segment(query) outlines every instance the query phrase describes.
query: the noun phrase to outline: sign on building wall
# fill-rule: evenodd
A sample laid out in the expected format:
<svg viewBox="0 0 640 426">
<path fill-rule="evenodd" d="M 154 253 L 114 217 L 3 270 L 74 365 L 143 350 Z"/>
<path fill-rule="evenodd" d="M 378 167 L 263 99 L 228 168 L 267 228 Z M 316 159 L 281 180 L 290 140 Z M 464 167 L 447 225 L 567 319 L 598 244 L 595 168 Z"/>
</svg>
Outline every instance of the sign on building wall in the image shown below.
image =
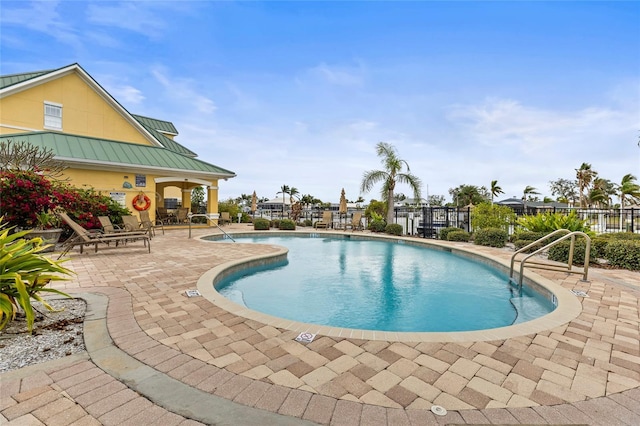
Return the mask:
<svg viewBox="0 0 640 426">
<path fill-rule="evenodd" d="M 123 207 L 126 207 L 125 199 L 126 197 L 126 193 L 124 192 L 110 192 L 110 197 L 119 204 Z"/>
<path fill-rule="evenodd" d="M 146 175 L 136 175 L 135 178 L 135 186 L 138 187 L 146 187 Z"/>
</svg>

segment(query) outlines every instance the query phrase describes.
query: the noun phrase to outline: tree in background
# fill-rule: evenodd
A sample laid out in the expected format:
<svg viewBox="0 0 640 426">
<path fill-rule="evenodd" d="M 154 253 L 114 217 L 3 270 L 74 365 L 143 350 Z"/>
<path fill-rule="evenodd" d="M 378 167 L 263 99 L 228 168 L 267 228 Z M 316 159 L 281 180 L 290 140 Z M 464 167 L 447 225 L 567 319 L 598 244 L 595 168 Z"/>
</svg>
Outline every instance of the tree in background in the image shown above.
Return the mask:
<svg viewBox="0 0 640 426">
<path fill-rule="evenodd" d="M 587 198 L 586 194 L 592 181 L 597 177 L 597 172 L 591 169 L 591 164 L 587 163 L 582 163 L 579 169 L 576 169 L 576 176 L 578 184 L 578 190 L 580 203 L 580 207 L 587 207 Z"/>
<path fill-rule="evenodd" d="M 620 199 L 620 207 L 624 209 L 626 200 L 637 202 L 635 203 L 640 203 L 640 185 L 636 184 L 637 177 L 631 174 L 627 174 L 621 179 L 621 184 L 617 187 L 617 191 Z"/>
<path fill-rule="evenodd" d="M 421 188 L 422 184 L 420 179 L 411 173 L 408 163 L 404 160 L 399 158 L 394 147 L 390 144 L 383 142 L 379 142 L 376 146 L 376 151 L 384 166 L 384 170 L 371 170 L 364 173 L 361 185 L 360 192 L 363 193 L 369 192 L 376 183 L 383 183 L 381 193 L 383 200 L 387 202 L 387 210 L 386 219 L 388 224 L 393 223 L 394 212 L 393 209 L 394 191 L 397 183 L 404 183 L 409 185 L 413 192 L 415 199 L 421 199 Z M 406 166 L 406 172 L 403 172 L 403 166 Z"/>
<path fill-rule="evenodd" d="M 493 204 L 495 196 L 499 195 L 500 194 L 504 194 L 504 192 L 501 187 L 497 184 L 497 180 L 492 180 L 491 183 L 490 189 L 491 199 L 491 203 Z"/>
<path fill-rule="evenodd" d="M 450 188 L 449 193 L 454 201 L 454 205 L 457 207 L 463 207 L 469 205 L 469 204 L 476 205 L 489 200 L 489 196 L 486 192 L 486 187 L 484 190 L 476 186 L 463 184 L 455 188 Z"/>
<path fill-rule="evenodd" d="M 285 195 L 290 193 L 290 187 L 287 185 L 282 185 L 279 192 L 275 193 L 278 194 L 282 194 L 282 198 L 283 202 L 282 211 L 284 217 L 285 209 Z"/>
<path fill-rule="evenodd" d="M 578 197 L 577 192 L 577 185 L 576 181 L 561 178 L 554 181 L 550 181 L 550 186 L 551 194 L 555 197 L 558 202 L 566 203 L 568 204 L 576 202 Z"/>
<path fill-rule="evenodd" d="M 592 187 L 589 192 L 587 200 L 587 204 L 590 206 L 596 206 L 601 208 L 608 207 L 612 204 L 613 197 L 616 193 L 615 184 L 607 179 L 596 177 L 593 181 Z"/>
<path fill-rule="evenodd" d="M 204 204 L 204 199 L 205 195 L 203 186 L 198 186 L 193 189 L 191 193 L 192 213 L 194 205 L 196 209 L 194 213 L 200 213 L 201 209 L 201 208 Z"/>
<path fill-rule="evenodd" d="M 55 179 L 59 178 L 67 167 L 65 163 L 55 159 L 53 151 L 47 148 L 42 148 L 23 141 L 17 142 L 10 140 L 0 142 L 0 171 L 37 170 L 42 175 L 50 179 Z"/>
</svg>

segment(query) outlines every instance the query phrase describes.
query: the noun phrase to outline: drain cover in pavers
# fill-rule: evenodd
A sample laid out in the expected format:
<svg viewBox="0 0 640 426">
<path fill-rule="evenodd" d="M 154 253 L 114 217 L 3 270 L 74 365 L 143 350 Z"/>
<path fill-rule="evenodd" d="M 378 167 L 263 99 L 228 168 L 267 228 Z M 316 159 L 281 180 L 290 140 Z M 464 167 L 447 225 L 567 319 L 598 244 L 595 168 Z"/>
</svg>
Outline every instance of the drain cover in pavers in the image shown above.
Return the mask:
<svg viewBox="0 0 640 426">
<path fill-rule="evenodd" d="M 435 414 L 439 416 L 444 416 L 447 414 L 447 410 L 441 406 L 435 405 L 434 404 L 431 408 L 431 411 Z"/>
<path fill-rule="evenodd" d="M 303 343 L 311 343 L 314 339 L 316 335 L 311 333 L 306 332 L 302 332 L 294 339 L 297 341 Z"/>
<path fill-rule="evenodd" d="M 569 290 L 575 295 L 581 297 L 589 297 L 587 293 L 583 291 L 579 290 Z"/>
<path fill-rule="evenodd" d="M 201 296 L 201 294 L 198 290 L 192 289 L 194 290 L 186 290 L 185 294 L 186 292 L 187 297 L 196 297 Z"/>
</svg>

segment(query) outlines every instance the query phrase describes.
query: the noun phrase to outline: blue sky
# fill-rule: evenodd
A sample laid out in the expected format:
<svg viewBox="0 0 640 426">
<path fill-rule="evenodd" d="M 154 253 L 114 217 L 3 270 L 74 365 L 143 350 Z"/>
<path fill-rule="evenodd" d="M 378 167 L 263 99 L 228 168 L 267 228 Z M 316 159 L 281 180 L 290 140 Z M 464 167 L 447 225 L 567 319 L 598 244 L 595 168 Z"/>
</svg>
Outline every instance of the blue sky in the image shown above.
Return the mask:
<svg viewBox="0 0 640 426">
<path fill-rule="evenodd" d="M 258 196 L 272 198 L 286 184 L 326 201 L 337 202 L 343 187 L 348 199 L 356 200 L 364 171 L 382 168 L 374 149 L 378 141 L 390 142 L 424 184 L 423 194 L 450 196 L 447 191 L 462 184 L 488 186 L 495 179 L 508 196 L 520 197 L 527 185 L 550 197 L 549 180 L 575 179 L 575 170 L 585 161 L 604 178 L 619 183 L 625 173 L 640 174 L 640 2 L 413 1 L 341 2 L 174 1 L 100 2 L 53 1 L 37 2 L 3 0 L 0 9 L 0 74 L 7 74 L 57 68 L 77 62 L 130 112 L 173 122 L 180 133 L 176 140 L 199 154 L 200 159 L 234 171 L 238 176 L 220 184 L 220 199 L 258 192 Z M 380 199 L 379 187 L 363 197 Z M 395 191 L 410 195 L 409 188 L 401 185 Z"/>
</svg>

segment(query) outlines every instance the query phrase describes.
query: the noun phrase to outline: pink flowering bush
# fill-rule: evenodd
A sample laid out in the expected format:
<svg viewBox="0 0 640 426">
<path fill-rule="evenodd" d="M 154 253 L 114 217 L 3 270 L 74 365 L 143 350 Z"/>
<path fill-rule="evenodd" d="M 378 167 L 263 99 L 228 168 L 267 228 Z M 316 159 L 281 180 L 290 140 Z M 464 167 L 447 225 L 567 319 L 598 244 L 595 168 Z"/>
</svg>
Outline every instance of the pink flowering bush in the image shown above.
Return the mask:
<svg viewBox="0 0 640 426">
<path fill-rule="evenodd" d="M 120 206 L 108 196 L 102 195 L 91 189 L 78 189 L 64 182 L 52 181 L 35 171 L 29 170 L 5 170 L 0 172 L 0 216 L 4 216 L 4 220 L 8 225 L 24 229 L 33 228 L 38 225 L 38 216 L 59 208 L 63 209 L 82 226 L 88 229 L 99 229 L 101 226 L 98 220 L 98 216 L 118 217 L 124 214 L 130 214 L 129 210 Z"/>
</svg>

